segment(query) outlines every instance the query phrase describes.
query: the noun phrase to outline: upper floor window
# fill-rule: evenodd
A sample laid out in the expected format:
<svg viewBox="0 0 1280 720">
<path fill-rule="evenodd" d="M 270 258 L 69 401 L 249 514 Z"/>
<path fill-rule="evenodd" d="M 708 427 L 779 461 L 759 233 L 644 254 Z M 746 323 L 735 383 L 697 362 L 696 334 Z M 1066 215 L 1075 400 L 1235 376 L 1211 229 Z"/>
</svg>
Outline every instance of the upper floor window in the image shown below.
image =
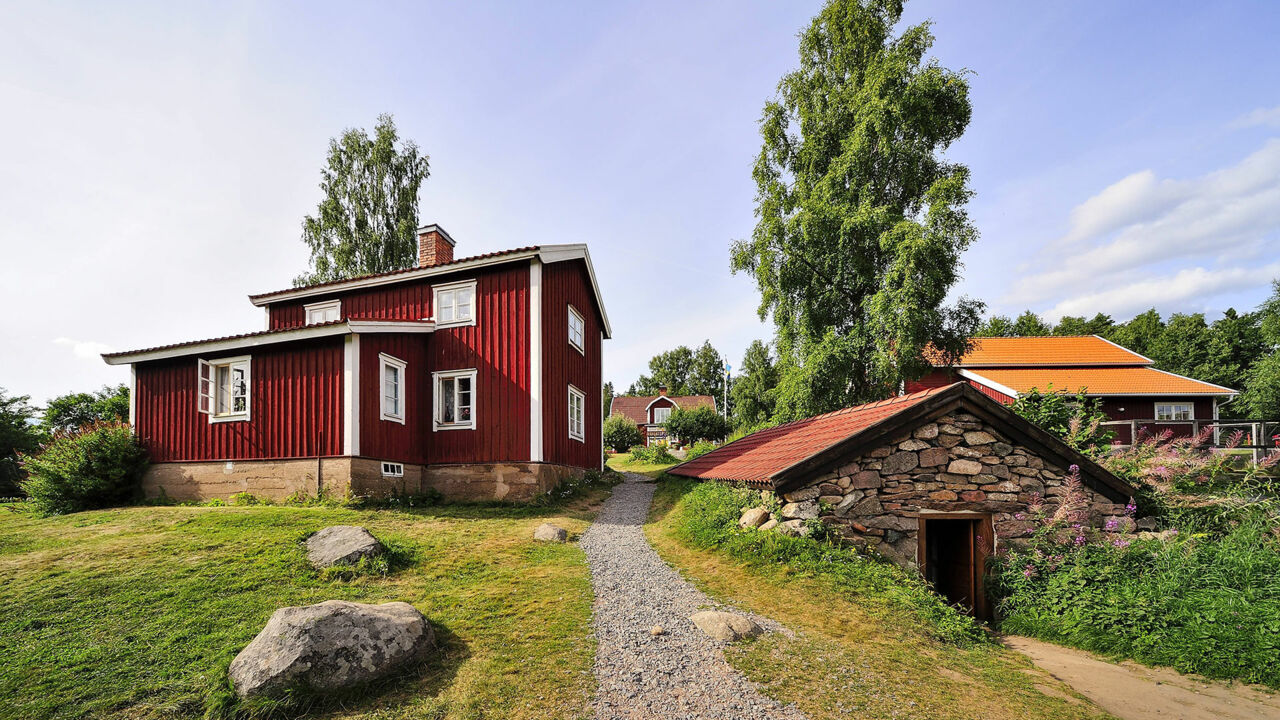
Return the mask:
<svg viewBox="0 0 1280 720">
<path fill-rule="evenodd" d="M 475 325 L 475 304 L 476 284 L 474 280 L 460 282 L 438 285 L 433 288 L 434 296 L 435 321 L 438 326 Z"/>
<path fill-rule="evenodd" d="M 568 335 L 569 343 L 580 352 L 585 353 L 585 325 L 583 317 L 578 313 L 574 307 L 570 305 L 568 308 Z"/>
<path fill-rule="evenodd" d="M 671 413 L 672 409 L 671 407 L 659 407 L 653 409 L 653 422 L 659 424 L 665 423 L 668 419 Z"/>
<path fill-rule="evenodd" d="M 1155 406 L 1155 420 L 1170 421 L 1190 420 L 1194 419 L 1194 411 L 1193 404 L 1189 403 L 1157 403 Z"/>
<path fill-rule="evenodd" d="M 380 376 L 382 380 L 381 420 L 405 423 L 404 401 L 405 395 L 405 372 L 407 365 L 404 361 L 386 354 L 380 354 Z"/>
<path fill-rule="evenodd" d="M 584 432 L 585 424 L 584 419 L 585 395 L 575 387 L 569 385 L 568 394 L 568 421 L 570 438 L 580 441 L 584 441 Z"/>
<path fill-rule="evenodd" d="M 341 300 L 332 300 L 323 302 L 305 305 L 305 321 L 307 325 L 334 322 L 340 319 L 341 311 Z"/>
<path fill-rule="evenodd" d="M 475 429 L 475 389 L 476 369 L 442 371 L 434 373 L 435 383 L 435 409 L 434 426 L 436 430 L 455 429 Z"/>
<path fill-rule="evenodd" d="M 251 358 L 246 356 L 206 361 L 198 360 L 198 412 L 209 415 L 209 422 L 250 420 L 250 384 Z"/>
</svg>

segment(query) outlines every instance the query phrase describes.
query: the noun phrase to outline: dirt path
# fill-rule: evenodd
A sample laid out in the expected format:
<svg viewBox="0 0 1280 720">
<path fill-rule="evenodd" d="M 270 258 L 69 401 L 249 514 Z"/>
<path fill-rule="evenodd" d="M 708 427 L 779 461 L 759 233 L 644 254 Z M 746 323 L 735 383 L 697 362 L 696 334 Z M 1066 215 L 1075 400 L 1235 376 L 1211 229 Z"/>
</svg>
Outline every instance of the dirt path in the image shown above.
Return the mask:
<svg viewBox="0 0 1280 720">
<path fill-rule="evenodd" d="M 1028 656 L 1036 666 L 1048 672 L 1112 714 L 1124 720 L 1253 720 L 1280 719 L 1280 695 L 1272 695 L 1248 686 L 1198 680 L 1169 669 L 1148 667 L 1129 661 L 1115 664 L 1101 660 L 1089 653 L 1023 637 L 1010 636 L 1004 639 L 1006 645 Z"/>
<path fill-rule="evenodd" d="M 655 488 L 646 477 L 628 473 L 625 482 L 617 486 L 580 542 L 591 569 L 595 599 L 593 624 L 598 641 L 595 674 L 600 686 L 595 709 L 597 718 L 641 720 L 711 718 L 727 720 L 804 720 L 804 714 L 760 694 L 752 684 L 725 661 L 721 644 L 698 630 L 688 618 L 697 611 L 719 605 L 691 585 L 661 560 L 642 533 Z M 765 618 L 750 616 L 770 631 L 781 627 Z M 664 629 L 658 636 L 650 632 L 655 625 Z"/>
</svg>

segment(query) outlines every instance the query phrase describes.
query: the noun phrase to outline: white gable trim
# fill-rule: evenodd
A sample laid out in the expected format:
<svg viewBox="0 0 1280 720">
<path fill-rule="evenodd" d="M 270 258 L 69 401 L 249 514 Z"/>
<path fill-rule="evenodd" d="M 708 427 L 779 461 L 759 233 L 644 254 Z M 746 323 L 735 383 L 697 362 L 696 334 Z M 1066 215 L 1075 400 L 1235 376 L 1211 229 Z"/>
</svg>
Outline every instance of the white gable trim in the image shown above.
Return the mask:
<svg viewBox="0 0 1280 720">
<path fill-rule="evenodd" d="M 957 369 L 957 373 L 962 377 L 975 381 L 989 388 L 1013 398 L 1017 398 L 1020 393 L 1006 386 L 988 379 L 970 371 L 963 369 Z"/>
</svg>

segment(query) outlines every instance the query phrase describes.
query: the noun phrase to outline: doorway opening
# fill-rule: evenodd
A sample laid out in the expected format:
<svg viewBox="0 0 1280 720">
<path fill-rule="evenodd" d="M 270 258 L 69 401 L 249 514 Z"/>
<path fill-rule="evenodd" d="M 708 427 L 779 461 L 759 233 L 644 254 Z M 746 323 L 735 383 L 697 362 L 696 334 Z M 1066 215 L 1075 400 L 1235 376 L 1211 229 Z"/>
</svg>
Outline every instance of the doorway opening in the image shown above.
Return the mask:
<svg viewBox="0 0 1280 720">
<path fill-rule="evenodd" d="M 987 621 L 991 619 L 985 592 L 986 561 L 993 549 L 994 534 L 990 515 L 979 513 L 923 513 L 919 516 L 918 553 L 922 573 L 936 591 L 980 620 Z"/>
</svg>

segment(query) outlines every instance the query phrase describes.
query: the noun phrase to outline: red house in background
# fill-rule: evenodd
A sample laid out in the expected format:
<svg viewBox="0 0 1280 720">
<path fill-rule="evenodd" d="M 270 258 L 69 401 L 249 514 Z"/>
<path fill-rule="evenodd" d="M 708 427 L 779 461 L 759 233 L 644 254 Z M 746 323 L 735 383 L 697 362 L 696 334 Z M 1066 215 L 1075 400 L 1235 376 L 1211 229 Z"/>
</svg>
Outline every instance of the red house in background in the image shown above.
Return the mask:
<svg viewBox="0 0 1280 720">
<path fill-rule="evenodd" d="M 585 245 L 544 245 L 454 260 L 454 242 L 442 228 L 432 224 L 419 230 L 419 262 L 416 268 L 250 296 L 251 303 L 266 309 L 266 331 L 104 355 L 107 364 L 132 366 L 131 423 L 150 451 L 153 463 L 143 483 L 147 492 L 182 499 L 224 498 L 241 491 L 278 499 L 295 493 L 382 494 L 436 489 L 450 498 L 527 500 L 552 488 L 567 475 L 601 467 L 601 342 L 612 334 Z"/>
<path fill-rule="evenodd" d="M 1116 433 L 1116 444 L 1130 444 L 1135 433 L 1171 431 L 1176 435 L 1189 435 L 1218 418 L 1219 406 L 1239 393 L 1235 390 L 1153 368 L 1154 361 L 1098 336 L 1050 336 L 1042 337 L 1002 337 L 974 338 L 972 349 L 953 365 L 940 367 L 919 380 L 905 383 L 906 394 L 962 380 L 1001 403 L 1012 403 L 1017 396 L 1030 390 L 1078 392 L 1100 399 L 1103 412 L 1110 418 L 1109 428 Z"/>
<path fill-rule="evenodd" d="M 635 422 L 640 429 L 646 446 L 670 441 L 664 425 L 673 409 L 689 410 L 704 406 L 716 409 L 715 397 L 708 395 L 680 396 L 668 396 L 666 387 L 659 387 L 659 396 L 616 396 L 611 400 L 610 414 L 622 414 Z"/>
</svg>

